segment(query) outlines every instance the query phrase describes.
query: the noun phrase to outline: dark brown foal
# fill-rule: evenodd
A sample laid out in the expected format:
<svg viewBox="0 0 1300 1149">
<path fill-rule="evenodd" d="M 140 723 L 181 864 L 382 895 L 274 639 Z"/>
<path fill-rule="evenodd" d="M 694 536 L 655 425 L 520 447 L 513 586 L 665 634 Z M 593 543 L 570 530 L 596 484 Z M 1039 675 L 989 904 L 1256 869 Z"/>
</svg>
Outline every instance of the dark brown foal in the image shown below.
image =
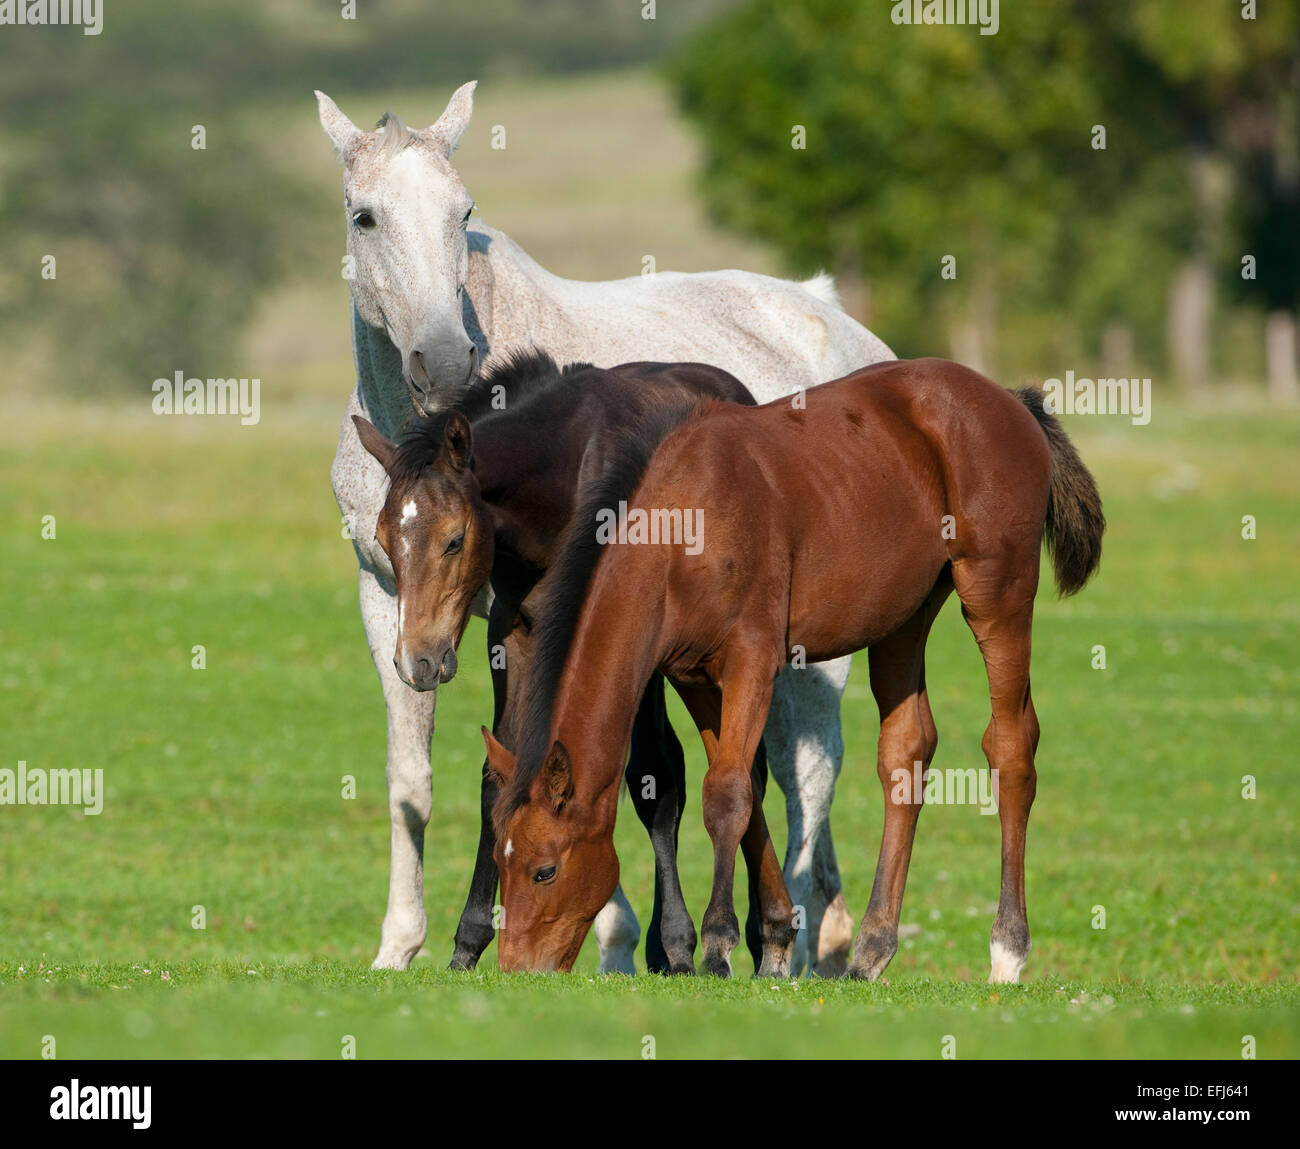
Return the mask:
<svg viewBox="0 0 1300 1149">
<path fill-rule="evenodd" d="M 494 697 L 493 731 L 506 745 L 514 745 L 518 688 L 532 657 L 532 632 L 548 572 L 570 517 L 581 477 L 599 475 L 623 436 L 650 433 L 656 441 L 702 400 L 726 400 L 753 405 L 741 383 L 725 371 L 699 364 L 630 363 L 607 371 L 580 363 L 561 369 L 547 356 L 539 352 L 518 356 L 480 378 L 453 410 L 420 422 L 400 444 L 389 443 L 365 420 L 355 416 L 362 443 L 390 475 L 390 488 L 376 533 L 394 568 L 399 609 L 394 661 L 400 675 L 413 689 L 429 690 L 455 676 L 459 644 L 475 601 L 491 575 L 493 599 L 487 622 Z M 666 717 L 663 677 L 655 676 L 646 687 L 631 735 L 626 772 L 634 804 L 651 837 L 656 859 L 654 907 L 646 936 L 646 966 L 653 972 L 693 973 L 696 933 L 682 896 L 676 868 L 677 832 L 684 806 L 685 769 L 682 749 Z M 494 777 L 485 767 L 481 797 L 482 824 L 473 878 L 456 934 L 452 968 L 472 969 L 495 934 L 493 912 L 497 882 L 491 812 L 496 796 Z"/>
</svg>

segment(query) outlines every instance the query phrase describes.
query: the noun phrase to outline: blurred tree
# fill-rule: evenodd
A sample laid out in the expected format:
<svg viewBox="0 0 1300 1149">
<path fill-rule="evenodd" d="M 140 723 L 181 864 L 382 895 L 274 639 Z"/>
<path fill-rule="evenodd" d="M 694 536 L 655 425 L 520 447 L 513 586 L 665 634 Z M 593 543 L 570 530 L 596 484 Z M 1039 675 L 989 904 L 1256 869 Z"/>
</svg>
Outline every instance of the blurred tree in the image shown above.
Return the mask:
<svg viewBox="0 0 1300 1149">
<path fill-rule="evenodd" d="M 871 279 L 871 322 L 901 355 L 948 350 L 986 368 L 996 332 L 1000 359 L 1021 369 L 1053 358 L 1137 345 L 1143 358 L 1154 358 L 1171 326 L 1185 375 L 1206 377 L 1210 285 L 1244 228 L 1292 242 L 1300 213 L 1278 232 L 1277 210 L 1250 204 L 1260 157 L 1242 134 L 1241 118 L 1261 117 L 1275 128 L 1287 118 L 1270 110 L 1294 78 L 1298 13 L 1293 5 L 1272 4 L 1253 21 L 1219 0 L 1136 0 L 1126 6 L 1079 0 L 1050 5 L 1003 6 L 998 34 L 982 37 L 975 27 L 894 25 L 891 4 L 863 5 L 850 0 L 750 0 L 688 41 L 670 67 L 680 102 L 705 139 L 703 193 L 719 221 L 777 244 L 795 269 L 862 266 Z M 1275 299 L 1293 298 L 1300 273 L 1296 260 L 1273 262 Z M 1264 133 L 1269 164 L 1286 168 L 1285 129 Z M 1196 317 L 1193 339 L 1174 317 Z"/>
<path fill-rule="evenodd" d="M 116 0 L 104 6 L 103 33 L 86 37 L 78 27 L 6 27 L 0 36 L 0 335 L 10 353 L 5 371 L 50 374 L 42 384 L 83 392 L 121 385 L 144 387 L 180 368 L 197 375 L 232 373 L 231 343 L 269 285 L 306 265 L 337 277 L 337 252 L 314 250 L 315 224 L 338 205 L 296 176 L 290 147 L 264 127 L 267 117 L 284 117 L 286 108 L 311 109 L 313 88 L 360 93 L 406 85 L 430 90 L 430 105 L 470 77 L 616 67 L 652 58 L 721 7 L 725 0 L 695 0 L 690 9 L 643 20 L 641 5 L 624 0 L 477 0 L 473 5 L 429 7 L 426 0 L 364 0 L 355 20 L 343 20 L 340 4 L 287 0 L 190 0 L 173 6 L 153 0 Z M 195 124 L 206 130 L 206 151 L 190 146 Z M 55 280 L 42 279 L 45 256 L 55 256 Z M 71 372 L 61 365 L 74 349 Z"/>
</svg>

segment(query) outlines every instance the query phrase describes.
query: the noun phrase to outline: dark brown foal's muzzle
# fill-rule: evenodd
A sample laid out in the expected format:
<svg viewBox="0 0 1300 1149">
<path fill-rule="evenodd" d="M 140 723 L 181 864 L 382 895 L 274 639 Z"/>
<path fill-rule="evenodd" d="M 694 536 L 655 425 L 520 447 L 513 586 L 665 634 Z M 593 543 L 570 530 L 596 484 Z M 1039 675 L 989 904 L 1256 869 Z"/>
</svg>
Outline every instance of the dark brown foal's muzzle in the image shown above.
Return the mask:
<svg viewBox="0 0 1300 1149">
<path fill-rule="evenodd" d="M 458 658 L 454 648 L 449 642 L 411 657 L 408 668 L 403 668 L 400 658 L 394 657 L 394 663 L 400 678 L 416 691 L 427 691 L 452 680 L 458 669 Z"/>
</svg>

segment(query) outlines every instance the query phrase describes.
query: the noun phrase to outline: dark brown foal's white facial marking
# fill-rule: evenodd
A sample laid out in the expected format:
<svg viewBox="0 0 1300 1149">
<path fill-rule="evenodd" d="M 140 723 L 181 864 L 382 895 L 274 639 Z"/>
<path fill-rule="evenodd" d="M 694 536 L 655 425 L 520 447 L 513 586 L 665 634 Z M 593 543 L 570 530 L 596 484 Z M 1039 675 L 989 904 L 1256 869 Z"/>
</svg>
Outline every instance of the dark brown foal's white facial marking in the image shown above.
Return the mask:
<svg viewBox="0 0 1300 1149">
<path fill-rule="evenodd" d="M 377 522 L 376 538 L 393 566 L 397 586 L 398 614 L 394 664 L 401 679 L 415 690 L 425 691 L 452 680 L 458 667 L 456 650 L 466 627 L 476 595 L 489 578 L 493 560 L 493 524 L 470 466 L 471 434 L 468 421 L 456 411 L 446 417 L 443 443 L 437 458 L 413 477 L 394 467 L 398 450 L 364 419 L 353 416 L 362 442 L 389 473 L 392 483 Z"/>
<path fill-rule="evenodd" d="M 530 791 L 529 801 L 513 812 L 504 826 L 499 825 L 494 855 L 500 874 L 503 921 L 497 937 L 499 969 L 510 971 L 570 971 L 592 924 L 618 885 L 619 863 L 607 821 L 574 793 L 571 761 L 564 745 L 557 741 L 552 747 Z M 483 727 L 490 769 L 496 776 L 500 790 L 514 777 L 515 757 Z"/>
</svg>

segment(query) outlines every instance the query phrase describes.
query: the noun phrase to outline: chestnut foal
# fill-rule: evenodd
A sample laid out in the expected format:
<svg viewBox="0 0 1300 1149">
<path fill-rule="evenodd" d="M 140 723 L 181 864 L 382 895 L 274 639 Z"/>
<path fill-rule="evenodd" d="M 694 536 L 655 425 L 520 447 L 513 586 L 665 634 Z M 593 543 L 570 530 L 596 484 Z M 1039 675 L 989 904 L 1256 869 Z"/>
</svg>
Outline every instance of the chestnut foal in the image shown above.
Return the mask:
<svg viewBox="0 0 1300 1149">
<path fill-rule="evenodd" d="M 754 401 L 742 384 L 725 371 L 698 364 L 632 363 L 604 371 L 582 363 L 559 368 L 544 352 L 519 354 L 481 377 L 451 410 L 418 423 L 399 444 L 390 443 L 364 418 L 353 416 L 362 443 L 391 476 L 387 500 L 378 520 L 377 538 L 394 567 L 399 605 L 395 664 L 401 679 L 416 690 L 431 689 L 455 676 L 459 644 L 476 597 L 490 578 L 494 595 L 487 626 L 494 695 L 494 732 L 513 746 L 517 689 L 531 656 L 531 636 L 548 569 L 557 551 L 583 476 L 599 475 L 623 436 L 653 444 L 702 400 L 726 400 L 751 405 Z M 654 908 L 646 937 L 647 967 L 653 972 L 693 972 L 694 930 L 676 874 L 677 833 L 684 805 L 684 755 L 666 715 L 663 676 L 654 675 L 648 683 L 633 725 L 627 772 L 633 802 L 650 835 L 657 859 Z M 493 912 L 497 882 L 491 815 L 497 787 L 485 765 L 481 797 L 481 830 L 474 875 L 456 934 L 452 968 L 472 969 L 494 935 Z M 756 918 L 749 927 L 752 948 L 758 947 Z"/>
<path fill-rule="evenodd" d="M 1034 795 L 1039 728 L 1030 694 L 1031 624 L 1042 542 L 1050 549 L 1061 594 L 1079 591 L 1099 564 L 1104 519 L 1094 480 L 1036 390 L 1009 391 L 954 362 L 923 359 L 883 363 L 760 408 L 708 404 L 649 452 L 625 454 L 585 496 L 555 567 L 521 711 L 517 757 L 483 732 L 502 789 L 494 812 L 505 921 L 497 952 L 505 969 L 568 969 L 619 875 L 612 838 L 623 753 L 645 685 L 660 671 L 676 685 L 701 733 L 710 765 L 703 785 L 704 822 L 714 845 L 713 890 L 702 924 L 705 969 L 726 976 L 739 935 L 732 894 L 737 846 L 758 871 L 764 949 L 760 975 L 782 975 L 789 969 L 793 911 L 752 784 L 751 771 L 778 672 L 786 662 L 824 660 L 868 648 L 871 687 L 881 716 L 877 769 L 885 792 L 884 832 L 871 900 L 858 932 L 849 974 L 877 978 L 896 951 L 899 917 L 919 806 L 898 793 L 895 774 L 931 760 L 938 742 L 926 692 L 924 649 L 932 621 L 954 587 L 985 662 L 993 712 L 982 747 L 998 778 L 1002 849 L 1001 896 L 991 935 L 991 981 L 1017 981 L 1029 950 L 1024 875 L 1026 825 Z M 675 511 L 703 516 L 704 546 L 634 545 L 631 528 L 611 541 L 607 527 L 612 507 L 628 520 Z"/>
</svg>

